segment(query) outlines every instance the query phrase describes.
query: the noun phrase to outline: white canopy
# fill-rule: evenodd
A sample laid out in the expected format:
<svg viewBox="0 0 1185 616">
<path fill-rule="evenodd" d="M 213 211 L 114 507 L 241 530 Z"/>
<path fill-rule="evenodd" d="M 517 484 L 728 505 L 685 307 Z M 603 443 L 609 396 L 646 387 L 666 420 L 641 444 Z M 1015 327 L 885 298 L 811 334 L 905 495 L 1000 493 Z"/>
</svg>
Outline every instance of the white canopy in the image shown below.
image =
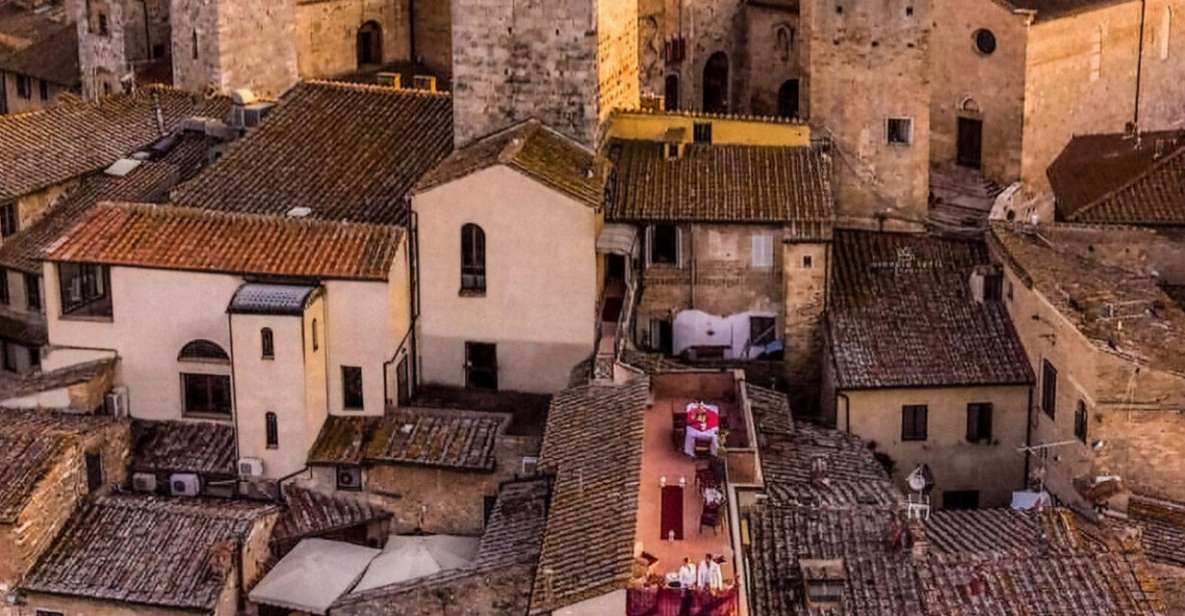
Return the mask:
<svg viewBox="0 0 1185 616">
<path fill-rule="evenodd" d="M 359 592 L 419 578 L 446 570 L 461 568 L 471 563 L 478 552 L 480 538 L 446 535 L 408 536 L 392 535 L 381 555 L 375 558 L 353 592 Z"/>
<path fill-rule="evenodd" d="M 596 242 L 596 248 L 598 252 L 624 255 L 636 258 L 640 255 L 640 249 L 637 229 L 633 225 L 616 223 L 609 223 L 604 226 Z"/>
<path fill-rule="evenodd" d="M 270 571 L 248 595 L 252 602 L 320 615 L 324 615 L 335 600 L 348 592 L 363 575 L 371 561 L 380 555 L 380 550 L 347 543 L 314 538 L 303 540 Z"/>
</svg>

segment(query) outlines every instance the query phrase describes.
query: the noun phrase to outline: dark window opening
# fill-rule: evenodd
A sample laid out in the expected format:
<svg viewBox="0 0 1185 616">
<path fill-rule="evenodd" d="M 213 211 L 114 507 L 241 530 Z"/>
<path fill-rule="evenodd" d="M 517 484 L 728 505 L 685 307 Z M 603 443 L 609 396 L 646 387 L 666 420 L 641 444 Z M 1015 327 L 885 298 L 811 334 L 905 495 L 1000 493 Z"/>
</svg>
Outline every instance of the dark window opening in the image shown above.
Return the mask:
<svg viewBox="0 0 1185 616">
<path fill-rule="evenodd" d="M 49 99 L 49 93 L 48 82 L 44 80 L 39 80 L 39 96 L 40 100 L 45 101 Z"/>
<path fill-rule="evenodd" d="M 361 367 L 351 366 L 342 366 L 343 408 L 353 410 L 362 410 L 364 407 L 363 384 L 363 373 Z"/>
<path fill-rule="evenodd" d="M 198 33 L 195 28 L 192 32 L 192 39 L 191 43 L 192 47 L 192 59 L 199 59 L 199 37 Z"/>
<path fill-rule="evenodd" d="M 108 21 L 107 14 L 100 12 L 98 15 L 98 31 L 100 35 L 105 36 L 109 35 Z"/>
<path fill-rule="evenodd" d="M 34 274 L 25 273 L 24 279 L 26 290 L 26 302 L 28 310 L 35 312 L 41 312 L 43 304 L 41 296 L 40 277 Z"/>
<path fill-rule="evenodd" d="M 17 94 L 20 98 L 27 99 L 32 99 L 32 91 L 31 78 L 23 75 L 17 75 L 16 79 L 17 89 Z"/>
<path fill-rule="evenodd" d="M 1054 419 L 1056 415 L 1057 385 L 1057 371 L 1051 363 L 1047 360 L 1043 360 L 1041 401 L 1042 409 L 1050 419 Z"/>
<path fill-rule="evenodd" d="M 991 403 L 971 403 L 967 407 L 966 441 L 973 442 L 990 441 L 992 437 L 992 429 L 993 407 Z"/>
<path fill-rule="evenodd" d="M 902 441 L 922 441 L 927 440 L 928 420 L 928 407 L 924 405 L 906 405 L 902 407 Z"/>
<path fill-rule="evenodd" d="M 274 347 L 274 336 L 273 331 L 269 328 L 262 328 L 260 332 L 261 340 L 261 355 L 263 359 L 274 359 L 275 354 Z"/>
<path fill-rule="evenodd" d="M 778 116 L 785 118 L 799 118 L 799 105 L 800 93 L 799 82 L 796 78 L 783 83 L 779 89 L 778 98 Z"/>
<path fill-rule="evenodd" d="M 978 52 L 983 55 L 991 55 L 996 50 L 997 44 L 996 38 L 990 30 L 984 29 L 980 29 L 975 31 L 974 35 L 975 47 Z"/>
<path fill-rule="evenodd" d="M 0 339 L 0 352 L 2 352 L 2 356 L 0 356 L 0 363 L 5 371 L 9 372 L 18 373 L 21 371 L 21 363 L 18 354 L 22 346 L 5 339 Z"/>
<path fill-rule="evenodd" d="M 315 353 L 319 348 L 319 338 L 318 323 L 316 319 L 313 319 L 311 325 L 311 335 L 312 349 Z"/>
<path fill-rule="evenodd" d="M 959 117 L 957 121 L 956 156 L 956 163 L 960 166 L 976 169 L 981 169 L 982 162 L 983 121 L 977 118 Z"/>
<path fill-rule="evenodd" d="M 399 406 L 405 406 L 409 404 L 411 399 L 411 390 L 410 365 L 406 354 L 399 362 L 396 369 L 397 375 L 397 402 Z"/>
<path fill-rule="evenodd" d="M 979 490 L 948 490 L 943 492 L 943 508 L 949 510 L 971 510 L 979 508 Z"/>
<path fill-rule="evenodd" d="M 908 145 L 912 143 L 912 119 L 906 118 L 889 118 L 886 123 L 886 137 L 887 143 L 894 145 Z"/>
<path fill-rule="evenodd" d="M 711 144 L 713 140 L 712 122 L 696 122 L 693 126 L 693 141 L 697 144 Z"/>
<path fill-rule="evenodd" d="M 8 305 L 11 301 L 10 297 L 9 286 L 8 271 L 0 268 L 0 304 L 4 305 Z"/>
<path fill-rule="evenodd" d="M 1079 399 L 1076 406 L 1075 413 L 1074 434 L 1083 444 L 1087 443 L 1088 431 L 1088 414 L 1085 402 Z"/>
<path fill-rule="evenodd" d="M 461 231 L 461 287 L 462 291 L 473 293 L 485 293 L 486 287 L 485 232 L 477 224 L 465 224 Z"/>
<path fill-rule="evenodd" d="M 474 342 L 465 342 L 466 360 L 466 384 L 468 388 L 475 389 L 494 390 L 498 389 L 497 349 L 495 344 Z"/>
<path fill-rule="evenodd" d="M 382 28 L 376 21 L 368 21 L 360 27 L 357 33 L 357 62 L 359 66 L 381 64 L 383 60 L 382 43 Z"/>
<path fill-rule="evenodd" d="M 195 340 L 186 344 L 182 349 L 178 357 L 179 361 L 211 362 L 216 363 L 228 363 L 230 360 L 229 355 L 217 344 L 208 340 Z"/>
<path fill-rule="evenodd" d="M 85 468 L 87 481 L 88 493 L 93 493 L 101 489 L 104 482 L 101 458 L 100 454 L 96 453 L 85 453 Z"/>
<path fill-rule="evenodd" d="M 674 225 L 654 225 L 651 229 L 650 235 L 649 258 L 651 264 L 660 265 L 679 265 L 679 228 Z"/>
<path fill-rule="evenodd" d="M 673 323 L 669 320 L 652 320 L 650 323 L 650 337 L 649 346 L 651 350 L 667 355 L 673 354 Z"/>
<path fill-rule="evenodd" d="M 14 203 L 8 203 L 0 206 L 0 236 L 7 237 L 15 234 L 18 230 L 18 220 L 17 205 Z"/>
<path fill-rule="evenodd" d="M 727 113 L 729 107 L 728 103 L 729 95 L 729 61 L 727 55 L 722 52 L 715 52 L 706 62 L 703 73 L 703 111 L 707 113 Z"/>
<path fill-rule="evenodd" d="M 277 415 L 273 412 L 266 412 L 265 417 L 266 447 L 269 449 L 278 449 L 278 424 Z"/>
<path fill-rule="evenodd" d="M 231 384 L 230 377 L 225 375 L 182 373 L 182 383 L 184 395 L 185 413 L 190 414 L 216 415 L 229 417 L 231 413 Z"/>
<path fill-rule="evenodd" d="M 94 264 L 60 263 L 58 269 L 61 298 L 61 310 L 63 315 L 112 317 L 112 302 L 110 292 L 110 283 L 109 268 Z"/>
<path fill-rule="evenodd" d="M 679 98 L 680 88 L 679 77 L 676 75 L 668 75 L 665 80 L 664 89 L 664 108 L 669 111 L 675 111 L 679 109 Z"/>
<path fill-rule="evenodd" d="M 750 344 L 755 347 L 768 345 L 776 340 L 776 317 L 750 316 Z"/>
</svg>

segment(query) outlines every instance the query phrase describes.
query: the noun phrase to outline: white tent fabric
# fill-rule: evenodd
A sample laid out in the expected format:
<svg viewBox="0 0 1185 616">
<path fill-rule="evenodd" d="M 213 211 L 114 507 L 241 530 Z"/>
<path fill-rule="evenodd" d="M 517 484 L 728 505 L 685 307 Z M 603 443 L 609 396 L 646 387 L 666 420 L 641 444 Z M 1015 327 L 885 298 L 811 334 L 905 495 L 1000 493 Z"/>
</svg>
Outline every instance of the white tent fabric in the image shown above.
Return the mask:
<svg viewBox="0 0 1185 616">
<path fill-rule="evenodd" d="M 255 603 L 315 614 L 324 615 L 335 600 L 348 592 L 363 575 L 372 561 L 381 554 L 380 550 L 347 543 L 314 538 L 303 540 L 274 567 L 249 593 L 250 600 Z"/>
<path fill-rule="evenodd" d="M 630 224 L 610 223 L 604 226 L 596 242 L 597 252 L 619 254 L 637 258 L 641 255 L 637 228 Z"/>
<path fill-rule="evenodd" d="M 391 535 L 381 555 L 374 559 L 353 592 L 358 592 L 415 579 L 447 570 L 461 568 L 471 563 L 476 556 L 481 538 L 445 535 L 407 536 Z"/>
</svg>

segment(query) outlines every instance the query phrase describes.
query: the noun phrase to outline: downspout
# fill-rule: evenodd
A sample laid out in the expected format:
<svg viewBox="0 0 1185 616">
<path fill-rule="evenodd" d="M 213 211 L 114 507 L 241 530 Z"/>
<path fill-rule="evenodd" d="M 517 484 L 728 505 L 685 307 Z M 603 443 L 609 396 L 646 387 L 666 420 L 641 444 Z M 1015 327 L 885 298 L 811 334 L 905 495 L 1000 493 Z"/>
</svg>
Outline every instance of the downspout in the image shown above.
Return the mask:
<svg viewBox="0 0 1185 616">
<path fill-rule="evenodd" d="M 1135 100 L 1133 118 L 1133 128 L 1138 134 L 1139 128 L 1142 70 L 1142 61 L 1143 57 L 1147 0 L 1141 0 L 1138 49 L 1137 60 L 1137 69 L 1135 87 Z"/>
<path fill-rule="evenodd" d="M 695 241 L 695 225 L 693 222 L 689 227 L 689 246 L 690 290 L 690 309 L 696 309 L 696 299 L 695 294 L 697 270 L 696 264 Z"/>
<path fill-rule="evenodd" d="M 384 401 L 391 400 L 388 377 L 388 368 L 398 360 L 401 350 L 408 346 L 407 360 L 410 372 L 409 377 L 409 395 L 418 382 L 418 363 L 417 346 L 415 332 L 419 314 L 418 289 L 418 257 L 413 257 L 414 247 L 418 245 L 418 218 L 414 212 L 410 212 L 408 227 L 408 236 L 407 258 L 409 277 L 409 313 L 410 317 L 408 328 L 403 338 L 397 346 L 393 356 L 388 360 L 383 362 Z"/>
<path fill-rule="evenodd" d="M 416 0 L 409 0 L 409 11 L 408 15 L 409 31 L 409 59 L 412 63 L 414 67 L 419 64 L 417 53 L 416 26 Z"/>
<path fill-rule="evenodd" d="M 1025 442 L 1026 448 L 1031 446 L 1032 442 L 1033 408 L 1033 394 L 1034 386 L 1030 385 L 1028 389 L 1028 404 L 1026 416 L 1026 435 Z M 1022 489 L 1027 490 L 1030 475 L 1031 451 L 1026 449 L 1024 463 L 1024 474 L 1022 480 Z"/>
<path fill-rule="evenodd" d="M 238 472 L 237 461 L 241 458 L 241 454 L 239 440 L 239 434 L 240 436 L 237 394 L 237 380 L 235 376 L 233 325 L 232 314 L 228 312 L 227 317 L 229 339 L 230 353 L 232 404 L 232 419 L 234 426 L 235 436 L 234 440 L 236 467 L 236 477 Z M 237 476 L 236 478 L 236 488 L 237 486 Z"/>
</svg>

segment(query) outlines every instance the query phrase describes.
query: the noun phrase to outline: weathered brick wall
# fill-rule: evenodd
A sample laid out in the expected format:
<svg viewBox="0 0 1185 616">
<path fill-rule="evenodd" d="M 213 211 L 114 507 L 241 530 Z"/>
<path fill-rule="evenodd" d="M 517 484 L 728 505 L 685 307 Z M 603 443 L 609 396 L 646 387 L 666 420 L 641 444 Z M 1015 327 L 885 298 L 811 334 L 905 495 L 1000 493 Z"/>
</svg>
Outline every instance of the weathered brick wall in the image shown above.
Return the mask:
<svg viewBox="0 0 1185 616">
<path fill-rule="evenodd" d="M 870 225 L 880 216 L 893 226 L 908 227 L 924 221 L 928 208 L 930 82 L 927 71 L 931 18 L 928 2 L 897 0 L 875 3 L 810 0 L 802 4 L 800 24 L 809 35 L 807 42 L 810 74 L 809 104 L 812 126 L 823 129 L 818 134 L 834 138 L 837 176 L 837 208 L 841 219 L 845 224 Z M 914 121 L 911 145 L 890 145 L 886 138 L 886 121 L 890 118 L 908 118 Z"/>
<path fill-rule="evenodd" d="M 613 105 L 629 106 L 631 96 L 636 107 L 637 71 L 630 69 L 636 48 L 636 23 L 628 17 L 633 3 L 628 0 L 516 0 L 453 0 L 453 58 L 455 137 L 458 146 L 532 116 L 587 145 L 595 144 L 600 120 Z"/>
<path fill-rule="evenodd" d="M 932 8 L 934 27 L 930 37 L 930 72 L 933 88 L 931 102 L 931 160 L 938 162 L 956 161 L 958 117 L 966 117 L 983 121 L 982 170 L 985 176 L 1006 185 L 1019 179 L 1024 106 L 1024 72 L 1028 17 L 1014 13 L 1000 4 L 970 0 L 952 0 L 934 4 Z M 986 29 L 995 36 L 996 50 L 990 54 L 978 52 L 975 42 L 976 31 Z"/>
<path fill-rule="evenodd" d="M 137 0 L 128 2 L 124 5 L 122 29 L 124 34 L 125 55 L 129 63 L 133 64 L 167 56 L 171 47 L 170 0 L 147 0 L 143 2 Z"/>
<path fill-rule="evenodd" d="M 125 19 L 123 1 L 117 0 L 68 0 L 67 10 L 77 25 L 79 42 L 79 64 L 83 96 L 89 100 L 108 92 L 120 92 L 119 79 L 130 70 L 125 48 L 124 31 Z M 104 35 L 99 32 L 99 14 L 105 15 L 108 26 L 108 34 Z M 87 12 L 88 3 L 91 10 Z"/>
<path fill-rule="evenodd" d="M 639 7 L 639 58 L 643 88 L 646 92 L 660 95 L 664 93 L 666 75 L 678 75 L 680 87 L 679 107 L 683 109 L 700 110 L 703 106 L 703 71 L 708 60 L 714 53 L 723 52 L 729 58 L 729 110 L 735 112 L 745 111 L 741 95 L 746 63 L 746 29 L 745 2 L 741 0 L 642 0 Z M 686 57 L 678 63 L 666 64 L 663 59 L 664 41 L 681 35 L 686 41 Z"/>
<path fill-rule="evenodd" d="M 296 6 L 296 41 L 299 75 L 303 78 L 322 78 L 340 75 L 357 70 L 357 33 L 362 25 L 373 21 L 381 27 L 382 53 L 384 63 L 410 60 L 410 31 L 409 0 L 385 0 L 378 2 L 363 0 L 299 0 Z"/>
<path fill-rule="evenodd" d="M 200 92 L 218 88 L 221 81 L 221 70 L 219 57 L 217 0 L 172 0 L 171 9 L 173 40 L 172 56 L 174 85 L 185 90 Z"/>
<path fill-rule="evenodd" d="M 180 88 L 200 92 L 212 89 L 226 93 L 245 87 L 264 97 L 279 95 L 297 81 L 295 0 L 283 0 L 279 2 L 236 2 L 232 0 L 172 0 L 174 84 Z"/>
<path fill-rule="evenodd" d="M 789 384 L 793 387 L 818 385 L 820 377 L 820 359 L 822 355 L 823 329 L 823 317 L 826 306 L 827 274 L 829 267 L 830 245 L 821 243 L 798 243 L 783 245 L 782 277 L 784 281 L 784 337 L 786 374 Z"/>
<path fill-rule="evenodd" d="M 805 102 L 810 98 L 807 92 L 808 79 L 802 49 L 803 34 L 801 30 L 797 13 L 789 9 L 750 4 L 746 8 L 745 53 L 740 56 L 744 61 L 742 73 L 738 76 L 737 85 L 739 89 L 738 112 L 761 116 L 779 116 L 779 93 L 784 84 L 792 80 L 798 80 L 799 94 L 799 118 L 807 118 Z"/>
</svg>

